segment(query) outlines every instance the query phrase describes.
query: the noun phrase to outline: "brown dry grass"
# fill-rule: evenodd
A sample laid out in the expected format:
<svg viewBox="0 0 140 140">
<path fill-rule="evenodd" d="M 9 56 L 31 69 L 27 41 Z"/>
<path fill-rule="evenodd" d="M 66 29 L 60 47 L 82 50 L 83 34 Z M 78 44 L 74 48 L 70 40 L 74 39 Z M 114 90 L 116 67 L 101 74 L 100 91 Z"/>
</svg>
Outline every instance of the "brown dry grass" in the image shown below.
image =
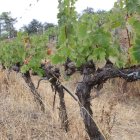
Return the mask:
<svg viewBox="0 0 140 140">
<path fill-rule="evenodd" d="M 42 113 L 34 100 L 32 94 L 26 84 L 21 77 L 21 75 L 13 72 L 7 77 L 6 72 L 0 72 L 0 135 L 0 140 L 82 140 L 89 139 L 85 131 L 84 127 L 79 111 L 79 106 L 70 96 L 66 94 L 65 99 L 67 108 L 70 127 L 70 131 L 66 134 L 61 128 L 58 114 L 59 100 L 57 96 L 56 103 L 54 112 L 52 109 L 53 99 L 54 93 L 51 91 L 50 84 L 46 82 L 42 82 L 40 85 L 39 90 L 46 108 L 46 112 Z M 140 140 L 140 110 L 139 112 L 140 104 L 140 88 L 139 86 L 140 82 L 132 83 L 125 85 L 123 80 L 117 79 L 106 83 L 103 88 L 100 92 L 101 95 L 92 101 L 92 107 L 94 115 L 95 120 L 98 124 L 100 128 L 109 140 Z M 76 82 L 79 81 L 79 77 L 77 74 L 72 77 L 71 83 L 70 81 L 64 83 L 70 90 L 74 92 L 76 86 Z M 35 84 L 37 84 L 38 77 L 32 77 Z M 93 91 L 92 94 L 96 94 Z"/>
<path fill-rule="evenodd" d="M 39 88 L 39 91 L 42 97 L 43 101 L 45 105 L 46 111 L 45 113 L 42 113 L 34 100 L 32 94 L 26 84 L 21 77 L 21 75 L 13 72 L 12 72 L 8 77 L 6 72 L 0 72 L 0 127 L 0 140 L 71 140 L 69 139 L 76 140 L 84 140 L 86 136 L 83 125 L 82 120 L 79 113 L 79 108 L 77 104 L 72 100 L 70 96 L 66 96 L 66 104 L 68 112 L 70 126 L 71 130 L 67 133 L 66 133 L 61 129 L 60 122 L 58 114 L 59 100 L 57 96 L 56 101 L 55 109 L 54 111 L 52 110 L 53 98 L 54 93 L 52 93 L 52 91 L 50 87 L 50 83 L 42 82 Z M 37 84 L 38 77 L 33 77 L 34 83 Z"/>
<path fill-rule="evenodd" d="M 113 79 L 105 84 L 103 89 L 100 92 L 101 95 L 97 98 L 92 101 L 92 107 L 94 114 L 95 119 L 106 136 L 108 140 L 139 140 L 140 138 L 140 86 L 140 82 L 135 82 L 126 84 L 125 80 L 119 79 Z"/>
</svg>

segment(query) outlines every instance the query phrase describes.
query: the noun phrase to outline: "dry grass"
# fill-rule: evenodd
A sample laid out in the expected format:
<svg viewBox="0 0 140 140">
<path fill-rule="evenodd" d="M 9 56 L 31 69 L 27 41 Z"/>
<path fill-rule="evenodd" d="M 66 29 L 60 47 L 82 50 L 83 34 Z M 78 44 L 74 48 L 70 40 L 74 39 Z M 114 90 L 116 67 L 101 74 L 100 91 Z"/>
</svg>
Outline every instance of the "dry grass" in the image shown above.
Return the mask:
<svg viewBox="0 0 140 140">
<path fill-rule="evenodd" d="M 101 95 L 97 98 L 92 101 L 92 107 L 94 114 L 95 119 L 100 126 L 107 138 L 107 139 L 114 140 L 139 140 L 140 138 L 140 101 L 140 86 L 139 88 L 140 82 L 135 82 L 126 84 L 122 79 L 115 79 L 105 84 L 103 89 L 100 92 Z"/>
<path fill-rule="evenodd" d="M 42 82 L 39 88 L 39 91 L 42 97 L 43 101 L 45 105 L 46 111 L 45 113 L 42 113 L 34 100 L 32 94 L 26 84 L 21 77 L 21 75 L 13 72 L 7 77 L 7 73 L 5 72 L 0 72 L 0 127 L 0 140 L 71 140 L 69 139 L 76 140 L 84 140 L 86 136 L 83 125 L 82 120 L 79 113 L 79 108 L 77 104 L 72 100 L 70 96 L 66 96 L 66 104 L 68 112 L 70 127 L 71 131 L 67 133 L 64 132 L 61 128 L 58 114 L 59 101 L 58 96 L 56 99 L 55 111 L 52 110 L 53 98 L 54 93 L 52 93 L 49 83 Z M 36 85 L 38 78 L 38 77 L 33 77 L 34 82 Z"/>
<path fill-rule="evenodd" d="M 84 127 L 79 111 L 79 106 L 70 96 L 66 94 L 65 97 L 66 104 L 70 127 L 70 131 L 66 134 L 61 128 L 58 114 L 59 100 L 57 96 L 56 103 L 54 112 L 52 109 L 53 99 L 54 93 L 51 91 L 50 84 L 46 82 L 42 82 L 40 85 L 39 90 L 46 108 L 46 112 L 42 113 L 34 100 L 32 94 L 26 84 L 23 80 L 20 75 L 13 72 L 7 77 L 6 72 L 0 72 L 0 135 L 0 140 L 82 140 L 89 139 L 84 129 Z M 139 140 L 140 138 L 139 133 L 140 135 L 140 110 L 139 112 L 140 104 L 140 88 L 139 86 L 140 82 L 133 83 L 127 85 L 123 84 L 124 81 L 117 79 L 118 80 L 107 82 L 104 86 L 104 88 L 100 91 L 101 95 L 97 98 L 92 101 L 92 107 L 95 119 L 98 124 L 103 131 L 103 132 L 109 140 Z M 69 81 L 64 83 L 70 90 L 74 92 L 76 85 L 78 79 L 79 82 L 79 77 L 77 74 L 72 77 L 72 82 Z M 36 86 L 38 77 L 32 77 Z"/>
</svg>

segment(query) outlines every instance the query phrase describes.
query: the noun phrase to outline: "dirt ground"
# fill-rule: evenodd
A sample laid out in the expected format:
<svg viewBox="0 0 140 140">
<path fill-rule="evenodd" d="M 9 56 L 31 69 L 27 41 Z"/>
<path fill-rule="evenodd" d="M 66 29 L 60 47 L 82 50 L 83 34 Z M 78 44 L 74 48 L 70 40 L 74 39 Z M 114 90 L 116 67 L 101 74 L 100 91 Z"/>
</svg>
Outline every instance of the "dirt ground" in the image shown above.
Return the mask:
<svg viewBox="0 0 140 140">
<path fill-rule="evenodd" d="M 59 97 L 56 98 L 55 110 L 52 109 L 54 93 L 52 91 L 48 82 L 42 82 L 38 90 L 40 94 L 45 105 L 46 110 L 45 113 L 41 112 L 34 99 L 30 90 L 20 75 L 13 72 L 8 75 L 7 72 L 0 71 L 0 140 L 87 140 L 88 137 L 85 131 L 83 123 L 81 118 L 78 104 L 68 95 L 66 94 L 65 98 L 70 128 L 69 132 L 65 133 L 61 128 L 60 123 L 58 112 L 59 112 Z M 107 140 L 139 140 L 140 138 L 140 82 L 131 83 L 126 85 L 123 80 L 116 79 L 106 83 L 103 88 L 99 93 L 100 95 L 96 98 L 91 100 L 92 103 L 93 117 L 97 123 L 100 129 L 105 136 Z M 64 82 L 64 85 L 74 93 L 77 82 L 80 79 L 78 73 L 72 77 L 72 80 Z M 32 79 L 37 86 L 38 77 L 34 76 Z M 93 89 L 92 96 L 96 94 Z"/>
</svg>

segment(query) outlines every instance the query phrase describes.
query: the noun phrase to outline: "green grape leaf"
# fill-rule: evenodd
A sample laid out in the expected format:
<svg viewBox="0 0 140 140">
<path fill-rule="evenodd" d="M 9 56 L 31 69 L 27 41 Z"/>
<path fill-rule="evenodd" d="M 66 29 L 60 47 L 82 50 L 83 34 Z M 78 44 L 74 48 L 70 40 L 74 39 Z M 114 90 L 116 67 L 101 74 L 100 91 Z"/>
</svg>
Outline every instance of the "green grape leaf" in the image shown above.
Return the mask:
<svg viewBox="0 0 140 140">
<path fill-rule="evenodd" d="M 29 66 L 27 65 L 23 65 L 21 68 L 21 73 L 27 73 L 25 72 L 29 71 Z"/>
<path fill-rule="evenodd" d="M 55 54 L 57 55 L 52 56 L 51 60 L 53 64 L 64 63 L 65 61 L 65 59 L 61 56 L 59 54 Z"/>
</svg>

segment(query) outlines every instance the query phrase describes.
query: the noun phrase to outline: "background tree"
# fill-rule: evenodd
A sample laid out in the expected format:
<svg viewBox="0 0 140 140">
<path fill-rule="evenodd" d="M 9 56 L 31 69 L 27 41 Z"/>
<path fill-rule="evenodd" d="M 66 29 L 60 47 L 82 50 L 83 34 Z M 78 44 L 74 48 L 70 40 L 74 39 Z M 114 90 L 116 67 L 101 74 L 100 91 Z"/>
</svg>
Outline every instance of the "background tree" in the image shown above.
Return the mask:
<svg viewBox="0 0 140 140">
<path fill-rule="evenodd" d="M 43 25 L 44 31 L 45 31 L 52 27 L 56 27 L 55 26 L 53 23 L 49 23 L 45 22 Z"/>
<path fill-rule="evenodd" d="M 16 18 L 12 18 L 11 16 L 11 12 L 3 12 L 0 16 L 0 37 L 3 33 L 8 35 L 6 36 L 9 38 L 15 37 L 16 31 L 14 27 L 14 25 L 16 22 Z"/>
<path fill-rule="evenodd" d="M 88 7 L 82 11 L 83 14 L 87 13 L 88 14 L 94 14 L 94 9 L 90 7 Z"/>
<path fill-rule="evenodd" d="M 35 19 L 33 19 L 28 25 L 24 25 L 23 28 L 23 30 L 29 34 L 39 33 L 39 32 L 43 30 L 43 26 L 42 23 Z"/>
</svg>

